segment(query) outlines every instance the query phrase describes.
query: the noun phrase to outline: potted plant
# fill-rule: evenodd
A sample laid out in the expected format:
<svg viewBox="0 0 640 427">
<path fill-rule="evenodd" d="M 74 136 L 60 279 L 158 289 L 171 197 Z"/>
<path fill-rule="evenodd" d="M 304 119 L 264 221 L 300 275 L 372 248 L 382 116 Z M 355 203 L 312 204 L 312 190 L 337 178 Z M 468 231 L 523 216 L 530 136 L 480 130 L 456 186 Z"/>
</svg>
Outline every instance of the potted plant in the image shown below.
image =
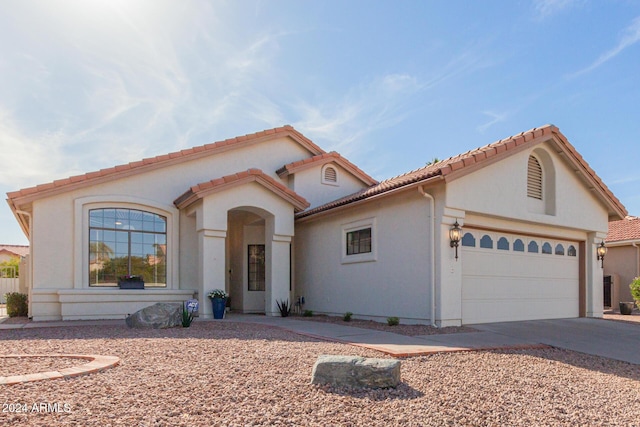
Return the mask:
<svg viewBox="0 0 640 427">
<path fill-rule="evenodd" d="M 142 277 L 138 275 L 125 275 L 119 277 L 118 286 L 119 284 L 120 289 L 144 289 L 144 281 Z"/>
<path fill-rule="evenodd" d="M 228 294 L 223 290 L 219 289 L 215 289 L 206 295 L 211 299 L 214 319 L 223 319 L 225 311 L 226 301 Z"/>
</svg>

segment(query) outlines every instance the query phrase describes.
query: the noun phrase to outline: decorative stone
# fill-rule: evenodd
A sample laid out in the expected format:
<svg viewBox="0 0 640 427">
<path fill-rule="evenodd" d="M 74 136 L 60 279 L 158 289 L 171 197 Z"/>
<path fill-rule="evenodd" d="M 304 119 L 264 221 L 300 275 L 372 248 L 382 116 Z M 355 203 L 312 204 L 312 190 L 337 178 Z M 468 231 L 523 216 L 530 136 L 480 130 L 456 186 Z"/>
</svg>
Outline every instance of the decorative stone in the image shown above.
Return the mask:
<svg viewBox="0 0 640 427">
<path fill-rule="evenodd" d="M 311 384 L 327 384 L 335 386 L 343 386 L 361 388 L 387 388 L 391 387 L 395 388 L 400 382 L 400 361 L 391 359 L 378 359 L 353 356 L 325 355 L 320 355 L 314 365 Z"/>
<path fill-rule="evenodd" d="M 126 324 L 131 328 L 155 328 L 153 329 L 176 327 L 182 325 L 182 303 L 158 303 L 144 308 L 131 315 L 126 318 Z"/>
</svg>

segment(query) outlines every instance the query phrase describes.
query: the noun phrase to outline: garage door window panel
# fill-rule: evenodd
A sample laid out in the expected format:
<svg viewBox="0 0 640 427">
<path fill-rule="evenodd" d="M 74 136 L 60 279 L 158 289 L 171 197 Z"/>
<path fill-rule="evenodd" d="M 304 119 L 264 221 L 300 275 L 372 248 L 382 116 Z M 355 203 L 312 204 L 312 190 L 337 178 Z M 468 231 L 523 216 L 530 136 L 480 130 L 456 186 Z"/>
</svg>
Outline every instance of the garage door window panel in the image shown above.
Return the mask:
<svg viewBox="0 0 640 427">
<path fill-rule="evenodd" d="M 476 240 L 474 236 L 470 233 L 467 232 L 463 237 L 461 243 L 462 241 L 462 246 L 471 247 L 476 247 Z"/>
<path fill-rule="evenodd" d="M 550 243 L 546 242 L 542 245 L 542 254 L 552 254 L 552 247 Z"/>
<path fill-rule="evenodd" d="M 505 237 L 501 237 L 498 241 L 497 245 L 497 249 L 500 250 L 504 250 L 508 251 L 510 248 L 510 244 L 507 238 Z"/>
<path fill-rule="evenodd" d="M 513 250 L 519 252 L 524 252 L 525 248 L 525 246 L 522 240 L 520 239 L 516 239 L 514 242 L 513 246 Z"/>
<path fill-rule="evenodd" d="M 485 235 L 481 238 L 480 243 L 480 247 L 486 249 L 493 249 L 493 242 L 492 238 L 488 235 Z"/>
<path fill-rule="evenodd" d="M 555 254 L 558 255 L 564 256 L 565 252 L 564 246 L 561 244 L 557 244 L 555 250 Z"/>
<path fill-rule="evenodd" d="M 539 247 L 537 242 L 533 241 L 531 241 L 528 245 L 528 252 L 531 253 L 539 253 Z"/>
</svg>

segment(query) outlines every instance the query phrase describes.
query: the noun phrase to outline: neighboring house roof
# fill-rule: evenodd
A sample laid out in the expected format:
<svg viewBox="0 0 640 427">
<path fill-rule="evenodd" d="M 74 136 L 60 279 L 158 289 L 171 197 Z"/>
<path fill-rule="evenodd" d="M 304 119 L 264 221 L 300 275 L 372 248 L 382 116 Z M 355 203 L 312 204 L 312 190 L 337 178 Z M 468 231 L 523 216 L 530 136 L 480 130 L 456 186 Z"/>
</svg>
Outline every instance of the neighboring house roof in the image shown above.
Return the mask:
<svg viewBox="0 0 640 427">
<path fill-rule="evenodd" d="M 6 252 L 7 253 L 13 254 L 17 256 L 23 257 L 28 255 L 29 253 L 29 246 L 21 245 L 1 245 L 0 243 L 0 253 Z"/>
<path fill-rule="evenodd" d="M 58 180 L 52 182 L 7 193 L 9 203 L 14 211 L 17 206 L 44 197 L 132 175 L 153 169 L 179 163 L 249 145 L 263 142 L 283 137 L 288 137 L 295 141 L 308 150 L 311 154 L 316 155 L 326 153 L 322 149 L 291 126 L 285 126 L 233 138 L 146 159 L 93 172 Z"/>
<path fill-rule="evenodd" d="M 229 175 L 192 186 L 189 190 L 175 200 L 174 204 L 181 209 L 210 194 L 237 186 L 252 182 L 256 182 L 292 204 L 297 212 L 307 208 L 309 204 L 304 198 L 275 180 L 275 179 L 265 174 L 259 169 L 248 169 L 250 170 Z"/>
<path fill-rule="evenodd" d="M 609 230 L 605 241 L 608 243 L 624 242 L 626 241 L 630 243 L 636 241 L 640 241 L 640 218 L 632 216 L 627 216 L 625 219 L 616 221 L 609 222 Z"/>
<path fill-rule="evenodd" d="M 277 170 L 276 173 L 282 178 L 308 168 L 319 165 L 323 165 L 327 163 L 334 163 L 346 170 L 366 184 L 369 185 L 373 185 L 378 184 L 378 182 L 352 163 L 334 151 L 328 153 L 324 153 L 288 164 Z"/>
<path fill-rule="evenodd" d="M 549 140 L 554 141 L 560 152 L 599 196 L 608 207 L 610 218 L 623 218 L 628 214 L 625 208 L 569 142 L 555 125 L 545 125 L 467 152 L 383 181 L 378 184 L 345 197 L 297 214 L 298 219 L 304 218 L 343 206 L 388 194 L 392 191 L 425 184 L 429 181 L 440 180 L 449 181 L 530 147 Z"/>
</svg>

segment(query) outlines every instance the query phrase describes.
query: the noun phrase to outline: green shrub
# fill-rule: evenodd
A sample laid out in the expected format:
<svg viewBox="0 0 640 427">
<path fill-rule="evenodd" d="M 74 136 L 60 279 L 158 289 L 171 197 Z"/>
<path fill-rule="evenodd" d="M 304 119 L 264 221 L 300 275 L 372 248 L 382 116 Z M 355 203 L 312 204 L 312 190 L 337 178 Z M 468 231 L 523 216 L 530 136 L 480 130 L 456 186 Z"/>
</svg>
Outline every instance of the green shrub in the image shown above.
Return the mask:
<svg viewBox="0 0 640 427">
<path fill-rule="evenodd" d="M 351 312 L 346 312 L 343 316 L 343 321 L 347 322 L 351 321 L 351 320 L 353 313 Z"/>
<path fill-rule="evenodd" d="M 6 299 L 6 303 L 7 313 L 9 317 L 27 316 L 28 314 L 27 296 L 28 295 L 16 292 L 12 292 L 5 295 Z"/>
<path fill-rule="evenodd" d="M 639 309 L 640 307 L 640 277 L 636 277 L 633 281 L 629 286 L 631 291 L 632 296 L 637 303 L 639 304 Z"/>
<path fill-rule="evenodd" d="M 313 315 L 313 311 L 311 310 L 306 310 L 303 312 L 303 316 L 306 317 L 312 317 Z"/>
<path fill-rule="evenodd" d="M 387 320 L 388 325 L 390 326 L 394 326 L 399 325 L 400 321 L 398 317 L 388 317 Z"/>
</svg>

